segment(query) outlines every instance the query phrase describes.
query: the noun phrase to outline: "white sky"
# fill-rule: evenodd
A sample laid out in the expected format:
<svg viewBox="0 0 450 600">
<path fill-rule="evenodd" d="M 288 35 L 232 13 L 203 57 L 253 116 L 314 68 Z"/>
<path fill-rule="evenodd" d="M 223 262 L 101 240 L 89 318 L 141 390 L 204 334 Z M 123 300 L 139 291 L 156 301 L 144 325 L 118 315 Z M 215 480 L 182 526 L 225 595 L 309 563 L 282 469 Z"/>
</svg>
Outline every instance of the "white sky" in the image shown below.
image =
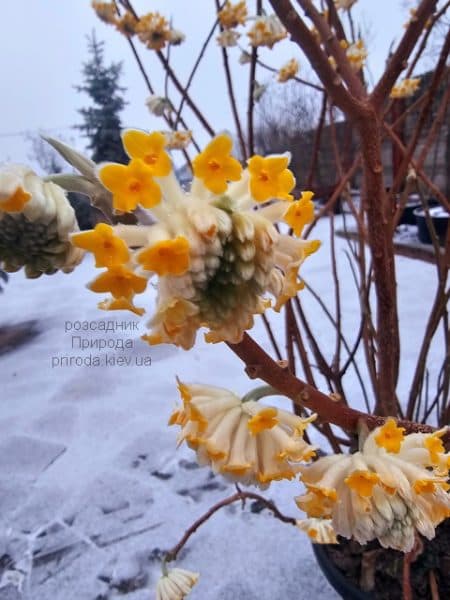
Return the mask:
<svg viewBox="0 0 450 600">
<path fill-rule="evenodd" d="M 125 39 L 112 28 L 98 21 L 90 5 L 90 0 L 15 0 L 2 5 L 2 34 L 0 40 L 0 70 L 2 83 L 0 97 L 0 161 L 29 162 L 30 146 L 23 133 L 43 130 L 72 142 L 81 150 L 86 143 L 71 126 L 81 122 L 76 110 L 87 105 L 87 98 L 74 90 L 73 86 L 81 83 L 81 66 L 87 55 L 85 36 L 95 28 L 98 39 L 106 42 L 105 55 L 107 63 L 121 60 L 124 64 L 122 83 L 127 89 L 127 106 L 122 115 L 123 126 L 164 129 L 164 122 L 151 116 L 144 104 L 148 94 Z M 135 0 L 135 7 L 141 15 L 151 10 L 160 10 L 166 17 L 173 16 L 173 26 L 185 32 L 188 38 L 184 45 L 172 48 L 172 61 L 181 80 L 185 81 L 213 21 L 214 0 Z M 403 31 L 402 25 L 409 17 L 403 0 L 359 0 L 354 10 L 355 18 L 359 23 L 368 43 L 370 55 L 370 71 L 375 78 L 381 73 L 391 41 L 398 40 Z M 224 77 L 219 49 L 214 40 L 191 90 L 215 130 L 234 129 L 224 85 Z M 260 58 L 277 68 L 294 56 L 300 59 L 302 76 L 308 76 L 308 68 L 295 45 L 287 41 L 277 45 L 273 51 L 264 50 Z M 159 63 L 152 53 L 136 41 L 139 51 L 153 83 L 159 93 L 163 93 L 163 80 Z M 231 50 L 240 106 L 245 109 L 248 67 L 237 65 L 237 59 L 240 53 L 237 48 Z M 195 118 L 189 118 L 189 125 L 204 143 L 207 139 Z M 256 79 L 262 84 L 272 79 L 267 71 L 259 71 Z"/>
</svg>

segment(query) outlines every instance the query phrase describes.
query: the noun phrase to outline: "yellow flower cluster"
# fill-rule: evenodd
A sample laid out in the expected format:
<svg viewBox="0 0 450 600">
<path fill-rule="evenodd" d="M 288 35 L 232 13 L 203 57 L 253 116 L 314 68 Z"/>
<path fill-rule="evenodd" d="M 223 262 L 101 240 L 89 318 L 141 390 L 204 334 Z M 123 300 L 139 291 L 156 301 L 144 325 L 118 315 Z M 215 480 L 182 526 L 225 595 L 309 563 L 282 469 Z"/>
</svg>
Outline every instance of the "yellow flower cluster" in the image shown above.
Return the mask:
<svg viewBox="0 0 450 600">
<path fill-rule="evenodd" d="M 346 51 L 346 55 L 354 71 L 359 71 L 364 67 L 367 56 L 367 52 L 365 48 L 364 44 L 362 40 L 358 40 L 358 41 L 348 46 Z"/>
<path fill-rule="evenodd" d="M 93 231 L 79 233 L 72 236 L 72 243 L 77 247 L 92 252 L 95 257 L 95 266 L 99 268 L 106 267 L 106 270 L 90 283 L 88 287 L 95 293 L 111 293 L 112 297 L 100 303 L 99 308 L 106 310 L 122 310 L 127 309 L 141 316 L 145 310 L 134 306 L 133 301 L 134 295 L 141 293 L 146 289 L 147 279 L 137 275 L 127 266 L 130 256 L 127 246 L 123 240 L 115 234 L 112 227 L 104 223 L 99 223 Z"/>
<path fill-rule="evenodd" d="M 435 536 L 435 527 L 442 521 L 450 516 L 450 498 L 448 481 L 450 464 L 450 453 L 446 453 L 441 439 L 446 429 L 430 434 L 417 433 L 405 436 L 403 428 L 398 427 L 393 419 L 388 419 L 386 423 L 369 434 L 360 451 L 350 455 L 337 455 L 320 458 L 310 466 L 300 467 L 302 480 L 306 487 L 306 493 L 296 499 L 298 506 L 313 518 L 328 519 L 336 533 L 348 538 L 354 537 L 361 545 L 377 538 L 382 546 L 409 552 L 413 546 L 416 530 L 430 539 Z"/>
<path fill-rule="evenodd" d="M 249 30 L 247 34 L 250 39 L 250 44 L 254 47 L 260 47 L 265 46 L 271 49 L 275 43 L 279 42 L 287 37 L 287 32 L 286 30 L 276 15 L 256 17 L 255 22 Z"/>
<path fill-rule="evenodd" d="M 410 79 L 405 79 L 393 86 L 392 91 L 391 89 L 390 97 L 394 99 L 398 99 L 410 97 L 414 95 L 420 85 L 420 78 L 408 78 Z"/>
<path fill-rule="evenodd" d="M 227 1 L 222 9 L 218 14 L 218 19 L 221 26 L 225 29 L 232 29 L 244 24 L 247 18 L 247 9 L 245 1 L 241 1 L 233 4 L 228 0 Z"/>
<path fill-rule="evenodd" d="M 179 382 L 179 389 L 183 402 L 183 407 L 175 410 L 168 423 L 181 426 L 178 443 L 185 441 L 196 453 L 199 464 L 208 465 L 215 471 L 234 481 L 266 487 L 274 480 L 294 478 L 299 469 L 299 462 L 308 461 L 315 455 L 314 448 L 304 441 L 303 433 L 307 426 L 316 416 L 303 419 L 289 412 L 269 406 L 263 405 L 253 400 L 242 401 L 239 397 L 225 389 L 202 385 L 189 385 Z"/>
<path fill-rule="evenodd" d="M 186 349 L 193 347 L 198 329 L 207 326 L 206 340 L 210 342 L 227 341 L 237 344 L 245 331 L 253 326 L 254 315 L 262 313 L 271 303 L 266 294 L 275 296 L 275 310 L 279 310 L 284 303 L 303 287 L 297 276 L 299 268 L 305 259 L 319 247 L 318 241 L 306 241 L 279 233 L 272 223 L 284 218 L 299 235 L 304 224 L 313 218 L 307 201 L 310 195 L 295 202 L 291 193 L 296 181 L 288 168 L 289 156 L 251 157 L 245 170 L 232 155 L 232 140 L 226 135 L 216 136 L 192 162 L 194 178 L 189 193 L 181 188 L 172 170 L 170 160 L 165 150 L 166 141 L 163 134 L 128 130 L 123 133 L 123 145 L 131 159 L 129 165 L 107 164 L 99 166 L 98 178 L 112 194 L 114 208 L 119 211 L 132 211 L 139 205 L 150 209 L 157 222 L 150 226 L 121 226 L 116 230 L 132 249 L 126 269 L 136 270 L 140 277 L 158 276 L 158 291 L 156 311 L 149 325 L 152 331 L 143 338 L 150 344 L 173 343 Z M 94 252 L 98 241 L 93 231 L 73 238 L 73 243 Z M 128 299 L 130 310 L 137 310 L 131 302 L 131 293 L 138 293 L 144 285 L 142 280 L 130 279 L 128 294 L 119 298 L 123 306 Z M 90 285 L 97 292 L 113 284 L 107 279 Z M 115 304 L 103 304 L 101 308 L 117 308 Z M 114 288 L 113 297 L 118 301 L 118 288 Z M 82 242 L 92 236 L 92 242 Z M 257 206 L 270 201 L 266 206 Z"/>
<path fill-rule="evenodd" d="M 290 60 L 286 64 L 279 69 L 278 74 L 277 80 L 282 83 L 294 78 L 297 74 L 299 70 L 299 62 L 294 58 Z"/>
<path fill-rule="evenodd" d="M 192 131 L 187 130 L 185 131 L 175 131 L 163 132 L 165 139 L 165 147 L 169 150 L 179 150 L 184 149 L 191 143 L 192 139 Z"/>
<path fill-rule="evenodd" d="M 162 50 L 167 44 L 178 45 L 184 41 L 185 37 L 183 33 L 173 29 L 165 18 L 157 12 L 147 13 L 138 19 L 132 11 L 126 10 L 120 17 L 113 2 L 98 2 L 94 0 L 91 5 L 99 18 L 105 23 L 115 25 L 117 30 L 125 36 L 130 37 L 137 35 L 141 42 L 145 44 L 149 49 L 156 50 Z"/>
<path fill-rule="evenodd" d="M 75 214 L 62 188 L 51 182 L 44 181 L 29 168 L 21 165 L 5 165 L 0 168 L 0 268 L 9 272 L 15 272 L 23 267 L 27 278 L 36 278 L 44 274 L 52 274 L 60 270 L 70 273 L 82 260 L 83 252 L 73 247 L 70 241 L 70 234 L 79 230 Z"/>
</svg>

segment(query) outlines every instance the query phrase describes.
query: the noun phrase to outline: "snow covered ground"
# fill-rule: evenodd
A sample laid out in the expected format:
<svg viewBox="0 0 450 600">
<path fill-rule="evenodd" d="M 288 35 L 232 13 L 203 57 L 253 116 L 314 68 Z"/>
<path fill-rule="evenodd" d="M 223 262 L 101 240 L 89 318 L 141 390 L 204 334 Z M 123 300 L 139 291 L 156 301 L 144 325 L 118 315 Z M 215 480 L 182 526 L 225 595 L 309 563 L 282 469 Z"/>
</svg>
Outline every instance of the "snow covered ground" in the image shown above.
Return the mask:
<svg viewBox="0 0 450 600">
<path fill-rule="evenodd" d="M 92 260 L 88 256 L 75 273 L 29 281 L 20 273 L 12 275 L 0 300 L 0 326 L 34 320 L 39 334 L 24 345 L 0 356 L 0 578 L 0 600 L 109 600 L 116 597 L 131 600 L 152 599 L 160 570 L 160 555 L 178 541 L 186 528 L 215 502 L 234 492 L 234 487 L 204 468 L 198 468 L 189 448 L 175 449 L 176 430 L 165 425 L 178 396 L 173 377 L 227 387 L 243 394 L 256 384 L 247 380 L 239 360 L 223 345 L 206 345 L 201 340 L 190 353 L 168 346 L 150 347 L 139 339 L 145 323 L 124 312 L 108 313 L 96 309 L 97 297 L 83 286 L 95 275 Z M 217 600 L 338 599 L 318 569 L 307 537 L 292 526 L 282 524 L 249 502 L 244 510 L 237 504 L 220 511 L 190 540 L 176 565 L 202 573 L 191 599 Z M 400 393 L 406 391 L 434 287 L 433 266 L 406 258 L 396 259 L 402 305 L 401 324 L 404 335 Z M 333 299 L 329 281 L 328 243 L 306 263 L 302 274 L 331 307 Z M 302 518 L 292 499 L 302 491 L 298 483 L 281 482 L 273 485 L 264 495 L 275 500 L 284 513 Z M 139 322 L 139 330 L 81 332 L 74 329 L 77 321 Z M 340 272 L 344 298 L 344 319 L 351 328 L 357 314 L 358 300 L 350 275 Z M 332 353 L 331 331 L 316 304 L 307 300 L 310 318 L 323 321 L 320 343 Z M 348 393 L 358 407 L 363 406 L 356 384 L 349 382 Z M 329 232 L 326 218 L 317 227 L 316 236 L 325 241 Z M 267 313 L 281 340 L 282 322 L 277 314 Z M 83 341 L 106 340 L 107 348 L 83 348 Z M 338 254 L 345 267 L 345 240 L 335 239 Z M 259 321 L 251 335 L 264 340 L 264 327 Z M 438 359 L 440 350 L 436 344 L 431 353 Z M 145 303 L 151 309 L 151 294 Z M 19 580 L 6 584 L 15 575 Z"/>
</svg>

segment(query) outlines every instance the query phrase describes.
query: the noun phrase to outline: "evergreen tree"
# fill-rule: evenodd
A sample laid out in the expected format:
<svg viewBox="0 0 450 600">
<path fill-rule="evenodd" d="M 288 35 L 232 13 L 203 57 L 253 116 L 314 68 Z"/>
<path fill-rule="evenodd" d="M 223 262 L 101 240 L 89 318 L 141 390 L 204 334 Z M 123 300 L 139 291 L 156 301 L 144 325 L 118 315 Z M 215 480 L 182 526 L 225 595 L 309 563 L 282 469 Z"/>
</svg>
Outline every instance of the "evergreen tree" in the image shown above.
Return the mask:
<svg viewBox="0 0 450 600">
<path fill-rule="evenodd" d="M 125 89 L 119 86 L 119 81 L 122 71 L 122 63 L 112 63 L 108 66 L 104 66 L 104 43 L 97 41 L 94 31 L 88 39 L 88 47 L 90 55 L 88 62 L 84 63 L 82 71 L 84 82 L 82 86 L 76 86 L 77 91 L 85 92 L 93 101 L 93 106 L 79 110 L 85 123 L 78 127 L 90 141 L 88 148 L 92 150 L 92 160 L 97 163 L 107 161 L 126 163 L 128 159 L 123 149 L 120 135 L 121 123 L 119 114 L 123 109 L 126 103 L 122 96 Z"/>
</svg>

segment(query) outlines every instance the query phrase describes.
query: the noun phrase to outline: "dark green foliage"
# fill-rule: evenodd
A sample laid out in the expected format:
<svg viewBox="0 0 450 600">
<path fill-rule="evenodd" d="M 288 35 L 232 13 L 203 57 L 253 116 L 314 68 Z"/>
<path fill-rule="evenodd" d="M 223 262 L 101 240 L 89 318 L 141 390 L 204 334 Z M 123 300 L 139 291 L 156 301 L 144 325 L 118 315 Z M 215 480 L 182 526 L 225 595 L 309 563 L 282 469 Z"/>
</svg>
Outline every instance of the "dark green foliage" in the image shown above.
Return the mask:
<svg viewBox="0 0 450 600">
<path fill-rule="evenodd" d="M 120 135 L 121 123 L 119 114 L 123 109 L 126 103 L 122 95 L 125 89 L 119 86 L 119 81 L 122 71 L 122 63 L 112 63 L 108 66 L 104 66 L 104 43 L 97 41 L 94 31 L 88 39 L 88 47 L 90 55 L 88 62 L 84 63 L 82 71 L 84 82 L 82 86 L 76 86 L 77 91 L 85 92 L 94 104 L 88 108 L 84 108 L 79 111 L 83 118 L 84 123 L 78 127 L 90 141 L 88 148 L 92 150 L 91 159 L 97 163 L 104 161 L 127 163 L 128 159 L 123 149 Z"/>
</svg>

